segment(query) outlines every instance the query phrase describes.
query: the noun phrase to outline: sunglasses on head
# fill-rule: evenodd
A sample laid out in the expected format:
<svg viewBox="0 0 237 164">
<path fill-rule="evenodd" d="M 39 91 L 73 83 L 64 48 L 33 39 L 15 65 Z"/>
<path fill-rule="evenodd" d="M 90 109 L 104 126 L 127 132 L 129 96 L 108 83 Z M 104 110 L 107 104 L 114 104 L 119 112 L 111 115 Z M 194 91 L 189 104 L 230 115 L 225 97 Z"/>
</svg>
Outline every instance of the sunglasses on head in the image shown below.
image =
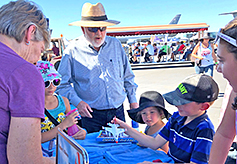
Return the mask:
<svg viewBox="0 0 237 164">
<path fill-rule="evenodd" d="M 222 29 L 221 28 L 217 34 L 216 38 L 214 42 L 216 44 L 219 40 L 220 38 L 224 40 L 234 46 L 237 47 L 237 45 L 236 40 L 229 36 L 222 33 Z"/>
<path fill-rule="evenodd" d="M 48 88 L 49 87 L 51 83 L 56 87 L 60 85 L 61 79 L 53 79 L 51 80 L 45 81 L 45 88 Z"/>
<path fill-rule="evenodd" d="M 88 31 L 95 33 L 99 30 L 102 32 L 106 30 L 106 27 L 88 27 Z"/>
</svg>

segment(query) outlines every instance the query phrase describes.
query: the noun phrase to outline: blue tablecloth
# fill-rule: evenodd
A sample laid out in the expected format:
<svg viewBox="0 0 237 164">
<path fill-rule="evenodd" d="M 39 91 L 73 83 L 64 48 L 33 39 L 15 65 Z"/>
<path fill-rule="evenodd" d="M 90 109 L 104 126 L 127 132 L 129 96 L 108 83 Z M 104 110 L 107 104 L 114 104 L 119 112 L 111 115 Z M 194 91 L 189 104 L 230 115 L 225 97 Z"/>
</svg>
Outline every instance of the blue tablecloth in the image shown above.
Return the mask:
<svg viewBox="0 0 237 164">
<path fill-rule="evenodd" d="M 145 161 L 152 161 L 158 159 L 159 159 L 163 162 L 170 163 L 174 163 L 172 159 L 165 153 L 163 151 L 151 150 L 153 149 L 138 146 L 136 143 L 127 142 L 111 143 L 100 142 L 96 141 L 96 137 L 99 135 L 98 131 L 97 133 L 93 133 L 87 134 L 86 139 L 84 140 L 76 140 L 81 146 L 85 148 L 89 155 L 89 162 L 92 164 L 121 164 L 119 163 L 126 164 L 134 164 Z"/>
</svg>

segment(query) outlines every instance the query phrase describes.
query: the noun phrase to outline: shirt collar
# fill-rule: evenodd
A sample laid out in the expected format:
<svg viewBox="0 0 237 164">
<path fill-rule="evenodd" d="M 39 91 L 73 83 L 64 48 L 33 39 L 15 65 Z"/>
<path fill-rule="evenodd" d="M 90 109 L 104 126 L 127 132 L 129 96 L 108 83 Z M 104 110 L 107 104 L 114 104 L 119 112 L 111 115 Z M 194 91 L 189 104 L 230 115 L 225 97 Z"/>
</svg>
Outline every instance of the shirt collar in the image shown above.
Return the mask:
<svg viewBox="0 0 237 164">
<path fill-rule="evenodd" d="M 199 123 L 206 119 L 207 119 L 208 115 L 207 117 L 206 110 L 205 113 L 198 117 L 193 120 L 187 124 L 185 125 L 188 129 L 189 128 L 193 130 L 197 127 Z M 188 116 L 182 117 L 184 116 L 180 116 L 177 118 L 177 122 L 180 124 L 183 124 L 185 121 L 187 117 Z"/>
</svg>

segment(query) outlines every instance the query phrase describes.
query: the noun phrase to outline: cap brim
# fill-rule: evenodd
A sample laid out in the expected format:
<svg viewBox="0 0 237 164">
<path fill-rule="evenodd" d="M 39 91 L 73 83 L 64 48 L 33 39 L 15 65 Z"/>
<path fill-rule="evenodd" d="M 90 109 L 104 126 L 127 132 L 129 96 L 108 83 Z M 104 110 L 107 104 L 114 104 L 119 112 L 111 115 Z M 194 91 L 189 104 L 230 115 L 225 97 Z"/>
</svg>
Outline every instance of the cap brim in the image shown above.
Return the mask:
<svg viewBox="0 0 237 164">
<path fill-rule="evenodd" d="M 69 26 L 75 26 L 90 27 L 100 27 L 113 26 L 118 24 L 121 22 L 114 20 L 107 20 L 105 21 L 78 21 L 70 23 Z"/>
<path fill-rule="evenodd" d="M 129 117 L 133 120 L 139 123 L 145 124 L 145 123 L 142 118 L 140 114 L 137 113 L 139 112 L 146 108 L 151 107 L 158 107 L 158 108 L 163 110 L 164 114 L 167 119 L 168 120 L 171 115 L 165 108 L 162 108 L 164 107 L 154 102 L 147 102 L 149 103 L 144 103 L 140 106 L 139 107 L 139 108 L 127 110 Z"/>
<path fill-rule="evenodd" d="M 178 95 L 176 90 L 171 92 L 170 92 L 163 95 L 164 98 L 169 104 L 177 106 L 187 104 L 193 102 L 182 98 Z"/>
</svg>

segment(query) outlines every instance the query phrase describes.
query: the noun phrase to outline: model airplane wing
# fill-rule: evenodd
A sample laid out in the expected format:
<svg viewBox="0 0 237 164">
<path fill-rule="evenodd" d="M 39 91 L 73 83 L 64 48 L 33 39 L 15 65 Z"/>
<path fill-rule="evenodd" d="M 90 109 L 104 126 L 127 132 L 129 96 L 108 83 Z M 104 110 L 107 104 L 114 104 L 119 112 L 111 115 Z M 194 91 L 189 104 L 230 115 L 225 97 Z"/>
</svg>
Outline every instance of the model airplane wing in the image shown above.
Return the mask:
<svg viewBox="0 0 237 164">
<path fill-rule="evenodd" d="M 119 125 L 117 124 L 113 124 L 109 123 L 107 124 L 111 127 L 103 127 L 104 130 L 110 132 L 113 136 L 115 140 L 116 143 L 118 143 L 118 140 L 119 134 L 125 132 L 125 129 L 118 128 Z"/>
</svg>

